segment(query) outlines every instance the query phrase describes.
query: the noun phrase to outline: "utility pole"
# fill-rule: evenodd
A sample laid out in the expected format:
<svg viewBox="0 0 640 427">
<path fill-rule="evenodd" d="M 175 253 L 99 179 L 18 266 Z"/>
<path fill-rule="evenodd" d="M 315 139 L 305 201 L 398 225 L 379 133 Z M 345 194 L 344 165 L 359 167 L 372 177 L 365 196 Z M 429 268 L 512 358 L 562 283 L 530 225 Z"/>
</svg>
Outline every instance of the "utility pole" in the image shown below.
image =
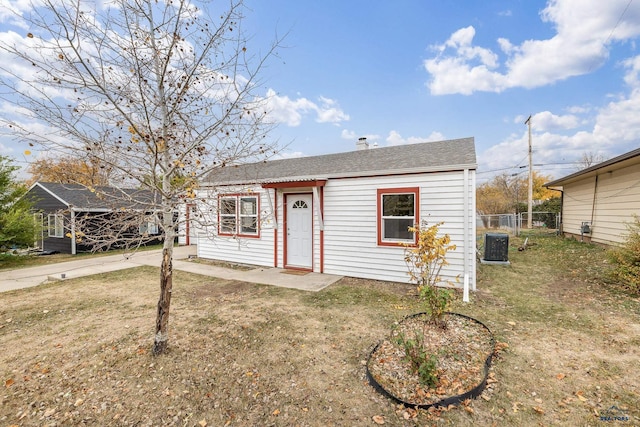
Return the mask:
<svg viewBox="0 0 640 427">
<path fill-rule="evenodd" d="M 525 122 L 528 126 L 528 152 L 529 166 L 528 189 L 528 229 L 532 229 L 532 217 L 533 195 L 533 173 L 532 148 L 531 125 L 531 114 Z"/>
</svg>

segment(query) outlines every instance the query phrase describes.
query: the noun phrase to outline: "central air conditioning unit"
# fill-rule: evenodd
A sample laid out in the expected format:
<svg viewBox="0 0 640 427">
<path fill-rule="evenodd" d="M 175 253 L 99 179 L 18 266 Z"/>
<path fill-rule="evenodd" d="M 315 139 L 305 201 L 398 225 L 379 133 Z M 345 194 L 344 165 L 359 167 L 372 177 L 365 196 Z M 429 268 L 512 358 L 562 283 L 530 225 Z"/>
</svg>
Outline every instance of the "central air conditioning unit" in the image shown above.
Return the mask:
<svg viewBox="0 0 640 427">
<path fill-rule="evenodd" d="M 485 236 L 485 243 L 484 247 L 485 251 L 483 261 L 496 262 L 508 262 L 508 257 L 509 235 L 500 233 L 487 233 Z"/>
</svg>

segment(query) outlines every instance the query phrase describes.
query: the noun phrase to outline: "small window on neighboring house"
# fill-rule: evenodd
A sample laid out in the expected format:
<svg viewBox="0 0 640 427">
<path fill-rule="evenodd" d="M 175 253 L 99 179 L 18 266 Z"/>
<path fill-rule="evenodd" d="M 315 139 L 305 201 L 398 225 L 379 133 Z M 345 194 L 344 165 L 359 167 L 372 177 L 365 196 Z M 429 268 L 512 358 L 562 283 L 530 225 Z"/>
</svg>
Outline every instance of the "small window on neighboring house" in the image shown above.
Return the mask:
<svg viewBox="0 0 640 427">
<path fill-rule="evenodd" d="M 259 237 L 258 220 L 258 215 L 259 209 L 257 196 L 241 195 L 225 195 L 219 197 L 219 220 L 218 233 L 221 235 L 235 235 L 243 237 Z"/>
<path fill-rule="evenodd" d="M 384 245 L 395 246 L 399 243 L 415 243 L 416 236 L 407 229 L 418 223 L 419 219 L 418 211 L 419 207 L 419 188 L 382 189 L 378 190 L 378 245 Z"/>
<path fill-rule="evenodd" d="M 59 214 L 48 214 L 48 237 L 64 238 L 64 224 L 63 215 Z"/>
<path fill-rule="evenodd" d="M 157 223 L 151 221 L 143 223 L 139 227 L 139 233 L 143 235 L 145 234 L 150 235 L 155 235 L 159 233 L 159 228 Z"/>
</svg>

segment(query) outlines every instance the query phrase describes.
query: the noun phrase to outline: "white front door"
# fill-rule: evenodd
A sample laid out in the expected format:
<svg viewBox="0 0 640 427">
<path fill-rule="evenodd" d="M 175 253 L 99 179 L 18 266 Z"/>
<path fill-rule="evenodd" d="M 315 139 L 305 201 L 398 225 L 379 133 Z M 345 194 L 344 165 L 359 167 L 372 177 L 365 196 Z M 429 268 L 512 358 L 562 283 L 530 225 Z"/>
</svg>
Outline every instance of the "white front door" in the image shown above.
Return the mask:
<svg viewBox="0 0 640 427">
<path fill-rule="evenodd" d="M 313 231 L 312 194 L 304 194 L 302 195 L 286 195 L 287 215 L 287 219 L 286 266 L 312 269 L 313 263 Z"/>
</svg>

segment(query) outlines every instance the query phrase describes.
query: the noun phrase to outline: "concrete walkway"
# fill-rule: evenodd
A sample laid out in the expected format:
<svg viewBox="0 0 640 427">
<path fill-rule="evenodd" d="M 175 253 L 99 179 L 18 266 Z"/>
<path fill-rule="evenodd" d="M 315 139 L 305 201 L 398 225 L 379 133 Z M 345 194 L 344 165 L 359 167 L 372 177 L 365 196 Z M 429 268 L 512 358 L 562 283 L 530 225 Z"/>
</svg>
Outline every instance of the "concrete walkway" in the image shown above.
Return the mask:
<svg viewBox="0 0 640 427">
<path fill-rule="evenodd" d="M 51 280 L 62 280 L 144 266 L 150 266 L 159 267 L 161 263 L 161 249 L 160 250 L 142 251 L 126 256 L 122 254 L 94 257 L 88 257 L 77 260 L 26 268 L 4 271 L 0 271 L 0 292 L 37 286 Z M 211 277 L 291 288 L 310 291 L 318 291 L 339 280 L 342 276 L 331 275 L 316 273 L 299 273 L 277 268 L 260 267 L 250 270 L 243 271 L 209 265 L 188 260 L 190 256 L 195 256 L 196 252 L 195 246 L 174 247 L 173 269 Z"/>
</svg>

